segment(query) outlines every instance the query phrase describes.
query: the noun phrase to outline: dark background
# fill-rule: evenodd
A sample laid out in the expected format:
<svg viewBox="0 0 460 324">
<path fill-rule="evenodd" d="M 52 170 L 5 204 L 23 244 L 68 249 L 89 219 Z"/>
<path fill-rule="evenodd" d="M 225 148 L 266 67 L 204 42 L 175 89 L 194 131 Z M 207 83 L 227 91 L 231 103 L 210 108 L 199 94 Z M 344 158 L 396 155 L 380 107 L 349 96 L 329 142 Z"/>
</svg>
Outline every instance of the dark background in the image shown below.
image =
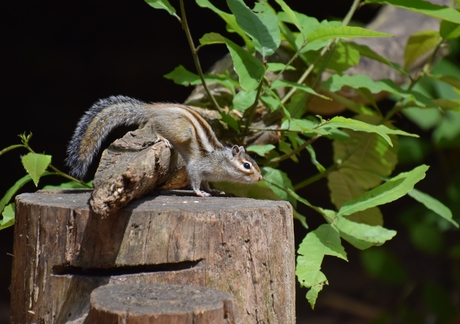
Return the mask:
<svg viewBox="0 0 460 324">
<path fill-rule="evenodd" d="M 64 164 L 66 146 L 81 115 L 97 100 L 112 95 L 127 95 L 144 101 L 161 102 L 183 102 L 192 89 L 176 85 L 162 76 L 181 64 L 191 71 L 195 70 L 185 36 L 178 21 L 165 11 L 155 10 L 141 0 L 39 0 L 35 1 L 4 1 L 0 14 L 2 54 L 1 65 L 1 126 L 0 149 L 19 142 L 18 133 L 33 132 L 31 146 L 37 152 L 44 152 L 53 156 L 52 164 L 64 171 L 68 171 Z M 364 289 L 371 281 L 359 268 L 356 251 L 347 246 L 350 262 L 346 263 L 332 257 L 325 261 L 324 270 L 335 289 L 347 290 L 347 278 L 357 279 L 353 286 L 355 290 Z M 8 323 L 9 285 L 11 274 L 13 227 L 0 232 L 0 323 Z M 285 1 L 295 10 L 320 19 L 343 18 L 352 3 L 348 0 L 294 1 Z M 225 23 L 209 10 L 200 8 L 192 1 L 186 1 L 189 24 L 196 42 L 205 33 L 210 31 L 225 33 Z M 16 150 L 0 157 L 1 176 L 0 196 L 25 173 L 20 162 L 20 155 L 27 152 Z M 200 54 L 202 66 L 205 71 L 226 53 L 226 46 L 207 46 Z M 298 309 L 299 323 L 304 316 L 314 316 L 303 297 L 307 290 L 301 290 L 299 294 Z M 324 200 L 326 206 L 328 199 L 327 189 L 323 183 L 311 189 L 311 194 Z M 359 11 L 355 18 L 364 23 L 370 20 L 375 13 L 375 7 Z M 227 11 L 225 1 L 217 1 L 213 4 Z M 62 179 L 45 178 L 45 183 L 60 183 Z M 300 239 L 306 234 L 296 223 Z M 322 222 L 317 216 L 309 223 L 315 228 L 315 221 Z M 381 287 L 375 286 L 369 291 L 375 294 Z M 24 191 L 35 191 L 35 187 L 27 186 Z M 178 1 L 171 0 L 171 4 L 178 9 Z M 390 244 L 404 244 L 403 236 L 399 241 Z"/>
</svg>

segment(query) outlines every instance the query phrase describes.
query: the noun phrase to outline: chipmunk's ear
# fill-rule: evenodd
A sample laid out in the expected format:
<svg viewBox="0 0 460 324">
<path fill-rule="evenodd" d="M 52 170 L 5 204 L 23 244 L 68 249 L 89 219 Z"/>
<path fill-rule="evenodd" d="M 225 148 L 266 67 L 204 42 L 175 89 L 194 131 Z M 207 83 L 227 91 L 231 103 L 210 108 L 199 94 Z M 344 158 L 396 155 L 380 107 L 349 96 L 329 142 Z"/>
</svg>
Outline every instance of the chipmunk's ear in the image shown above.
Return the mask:
<svg viewBox="0 0 460 324">
<path fill-rule="evenodd" d="M 245 152 L 244 148 L 242 146 L 234 145 L 232 148 L 232 156 L 234 157 L 239 154 Z"/>
</svg>

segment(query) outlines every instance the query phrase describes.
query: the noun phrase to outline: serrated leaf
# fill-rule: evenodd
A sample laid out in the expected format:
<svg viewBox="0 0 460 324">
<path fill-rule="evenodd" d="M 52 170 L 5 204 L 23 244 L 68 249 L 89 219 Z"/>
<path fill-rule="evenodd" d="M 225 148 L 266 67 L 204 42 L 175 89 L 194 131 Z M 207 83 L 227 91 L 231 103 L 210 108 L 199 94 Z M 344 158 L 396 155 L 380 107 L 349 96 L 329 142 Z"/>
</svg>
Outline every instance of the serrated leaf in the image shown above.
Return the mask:
<svg viewBox="0 0 460 324">
<path fill-rule="evenodd" d="M 3 209 L 2 214 L 3 218 L 1 219 L 0 220 L 0 230 L 7 228 L 14 225 L 15 221 L 15 205 L 14 203 L 10 203 Z"/>
<path fill-rule="evenodd" d="M 356 223 L 349 220 L 343 217 L 336 217 L 334 220 L 333 225 L 337 228 L 340 233 L 340 236 L 357 248 L 363 250 L 373 246 L 379 246 L 391 239 L 395 236 L 397 232 L 393 230 L 389 230 L 380 226 L 372 226 L 365 224 Z"/>
<path fill-rule="evenodd" d="M 253 152 L 263 157 L 269 152 L 276 148 L 275 147 L 273 144 L 266 144 L 264 145 L 252 145 L 246 148 L 246 151 L 251 152 Z"/>
<path fill-rule="evenodd" d="M 325 280 L 324 276 L 319 275 L 324 256 L 328 255 L 337 257 L 347 261 L 346 253 L 340 241 L 339 231 L 334 227 L 329 224 L 323 224 L 315 230 L 307 234 L 301 244 L 299 245 L 296 272 L 296 274 L 302 286 L 309 288 Z"/>
<path fill-rule="evenodd" d="M 360 27 L 348 26 L 336 26 L 334 27 L 321 27 L 316 29 L 311 33 L 308 34 L 307 37 L 308 42 L 312 42 L 318 40 L 327 40 L 337 38 L 353 38 L 376 37 L 395 37 L 392 35 L 387 33 L 379 32 Z"/>
<path fill-rule="evenodd" d="M 265 73 L 265 69 L 262 63 L 248 52 L 230 40 L 226 38 L 226 44 L 230 52 L 234 65 L 234 69 L 238 76 L 240 84 L 243 89 L 247 91 L 255 90 L 259 85 Z"/>
<path fill-rule="evenodd" d="M 219 34 L 220 33 L 210 32 L 212 33 L 207 33 L 202 36 L 199 40 L 200 45 L 204 45 L 217 44 L 225 44 L 225 37 Z"/>
<path fill-rule="evenodd" d="M 280 31 L 278 25 L 278 18 L 269 8 L 257 3 L 256 4 L 255 8 L 258 12 L 255 12 L 245 5 L 245 3 L 241 0 L 227 0 L 227 4 L 234 15 L 239 26 L 250 36 L 254 43 L 256 50 L 262 55 L 263 59 L 267 56 L 272 55 L 280 45 Z"/>
<path fill-rule="evenodd" d="M 451 210 L 446 206 L 438 200 L 425 193 L 422 192 L 416 189 L 413 189 L 408 192 L 408 195 L 424 205 L 427 208 L 431 210 L 437 214 L 451 223 L 458 228 L 459 226 L 457 222 L 453 218 Z"/>
<path fill-rule="evenodd" d="M 324 274 L 320 271 L 323 260 L 326 255 L 338 257 L 346 261 L 348 261 L 346 253 L 340 241 L 340 236 L 338 230 L 329 224 L 323 224 L 315 230 L 307 234 L 303 241 L 299 246 L 296 267 L 296 275 L 301 286 L 308 288 L 316 287 L 310 295 L 310 303 L 313 308 L 317 297 L 317 293 L 321 290 L 316 286 L 321 286 L 327 283 L 327 279 Z"/>
<path fill-rule="evenodd" d="M 345 216 L 374 207 L 391 202 L 402 197 L 415 187 L 413 186 L 425 177 L 425 174 L 429 167 L 425 165 L 417 167 L 411 171 L 401 173 L 387 181 L 381 185 L 365 193 L 361 196 L 355 199 L 346 202 L 340 209 L 337 216 Z"/>
<path fill-rule="evenodd" d="M 310 305 L 312 309 L 314 309 L 319 292 L 322 291 L 323 287 L 329 283 L 326 281 L 325 281 L 315 285 L 310 288 L 306 295 L 306 298 Z"/>
<path fill-rule="evenodd" d="M 390 4 L 394 6 L 406 9 L 422 14 L 443 20 L 450 21 L 455 23 L 460 24 L 460 13 L 455 10 L 455 9 L 445 6 L 438 5 L 427 1 L 419 0 L 365 0 L 366 3 L 377 3 L 381 4 L 385 3 Z"/>
<path fill-rule="evenodd" d="M 393 135 L 389 135 L 394 145 L 392 148 L 380 135 L 361 132 L 357 132 L 345 129 L 344 132 L 350 137 L 346 140 L 335 140 L 333 143 L 333 159 L 341 164 L 339 169 L 328 174 L 328 185 L 331 195 L 331 199 L 338 210 L 345 202 L 361 196 L 366 191 L 379 185 L 382 181 L 382 177 L 386 177 L 390 175 L 394 169 L 397 162 L 397 137 Z M 382 214 L 378 208 L 372 208 L 363 212 L 359 212 L 349 216 L 349 219 L 361 223 L 365 223 L 369 225 L 381 225 L 383 222 Z M 377 116 L 358 115 L 354 118 L 372 124 L 379 124 L 382 118 Z"/>
<path fill-rule="evenodd" d="M 419 60 L 427 55 L 434 50 L 435 47 L 438 46 L 441 41 L 441 37 L 437 31 L 430 30 L 426 30 L 421 32 L 415 33 L 410 36 L 407 43 L 404 54 L 405 68 L 409 68 L 419 61 Z"/>
<path fill-rule="evenodd" d="M 179 18 L 176 13 L 176 11 L 174 7 L 170 5 L 169 1 L 167 0 L 145 0 L 145 2 L 155 9 L 161 9 L 166 10 L 169 14 L 178 18 Z"/>
<path fill-rule="evenodd" d="M 346 86 L 354 88 L 366 88 L 372 93 L 376 94 L 382 92 L 386 92 L 400 96 L 405 99 L 413 101 L 417 105 L 421 107 L 428 107 L 439 108 L 432 100 L 419 92 L 412 90 L 405 90 L 400 87 L 390 80 L 386 79 L 374 81 L 369 77 L 365 75 L 334 75 L 322 83 L 322 87 L 330 91 L 335 92 Z"/>
<path fill-rule="evenodd" d="M 402 135 L 414 137 L 420 137 L 416 134 L 413 134 L 398 130 L 391 129 L 383 125 L 374 125 L 360 121 L 355 119 L 347 118 L 341 116 L 337 116 L 328 121 L 325 127 L 343 128 L 370 133 L 375 133 L 382 137 L 390 146 L 393 146 L 392 142 L 388 134 Z"/>
<path fill-rule="evenodd" d="M 22 157 L 21 160 L 24 167 L 31 177 L 36 187 L 37 186 L 40 178 L 46 170 L 49 165 L 51 161 L 51 156 L 42 154 L 33 153 L 29 153 Z"/>
</svg>

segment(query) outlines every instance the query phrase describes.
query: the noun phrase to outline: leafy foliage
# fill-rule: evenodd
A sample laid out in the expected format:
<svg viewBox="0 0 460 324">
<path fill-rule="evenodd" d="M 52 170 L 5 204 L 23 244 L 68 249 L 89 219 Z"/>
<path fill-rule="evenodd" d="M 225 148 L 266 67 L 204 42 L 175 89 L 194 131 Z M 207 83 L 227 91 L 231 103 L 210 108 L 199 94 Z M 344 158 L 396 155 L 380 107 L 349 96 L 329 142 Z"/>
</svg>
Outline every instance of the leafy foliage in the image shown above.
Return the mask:
<svg viewBox="0 0 460 324">
<path fill-rule="evenodd" d="M 384 3 L 441 19 L 439 30 L 422 31 L 410 36 L 404 51 L 404 67 L 365 46 L 352 41 L 356 38 L 371 37 L 393 37 L 389 34 L 347 25 L 357 7 L 353 5 L 344 21 L 322 21 L 293 10 L 282 0 L 256 2 L 252 9 L 242 0 L 226 0 L 230 13 L 217 7 L 208 0 L 195 0 L 197 5 L 210 10 L 222 18 L 229 32 L 240 37 L 242 43 L 210 30 L 199 39 L 199 46 L 195 47 L 186 21 L 184 1 L 180 0 L 181 17 L 167 0 L 145 0 L 152 8 L 164 10 L 178 19 L 188 37 L 197 72 L 188 71 L 181 65 L 164 76 L 177 84 L 187 86 L 203 84 L 209 99 L 236 140 L 241 142 L 244 135 L 262 131 L 272 132 L 274 124 L 280 135 L 279 142 L 248 146 L 247 150 L 258 154 L 265 182 L 245 186 L 220 184 L 220 188 L 235 194 L 260 198 L 289 200 L 295 209 L 299 203 L 309 207 L 324 219 L 324 224 L 310 231 L 299 246 L 296 271 L 300 284 L 308 290 L 306 297 L 313 309 L 319 293 L 329 281 L 321 269 L 324 257 L 331 256 L 348 261 L 342 242 L 346 241 L 362 252 L 362 263 L 371 275 L 385 278 L 384 267 L 395 269 L 399 281 L 407 279 L 407 275 L 384 249 L 374 249 L 395 237 L 396 231 L 384 227 L 384 217 L 380 207 L 408 195 L 418 201 L 425 212 L 435 215 L 446 230 L 458 226 L 450 205 L 414 188 L 429 173 L 429 167 L 421 162 L 428 149 L 419 135 L 395 128 L 392 119 L 400 114 L 422 130 L 432 130 L 432 140 L 437 149 L 458 146 L 460 140 L 460 69 L 435 64 L 436 53 L 447 40 L 456 40 L 460 35 L 460 13 L 455 9 L 418 0 L 364 0 L 361 4 Z M 59 173 L 50 165 L 51 157 L 31 152 L 22 159 L 28 174 L 14 185 L 0 202 L 4 217 L 0 224 L 0 229 L 13 224 L 10 200 L 26 182 L 33 180 L 37 186 L 40 176 Z M 233 64 L 232 69 L 222 74 L 205 74 L 201 71 L 198 53 L 203 46 L 223 46 L 227 48 Z M 408 84 L 402 85 L 388 79 L 374 80 L 366 75 L 347 75 L 346 71 L 360 62 L 361 56 L 379 62 L 404 76 L 410 76 Z M 326 178 L 334 210 L 315 205 L 299 195 L 298 190 Z M 302 153 L 307 153 L 318 174 L 298 175 L 294 186 L 289 173 L 281 170 L 281 162 L 288 159 L 298 162 Z M 312 114 L 309 110 L 312 98 L 340 102 L 348 111 L 346 115 L 324 116 Z M 425 249 L 432 248 L 423 241 L 423 234 L 442 242 L 431 226 L 409 219 L 413 243 Z M 234 96 L 231 105 L 222 109 L 207 86 L 212 83 L 225 87 Z M 316 157 L 315 142 L 320 138 L 327 138 L 332 147 L 332 163 L 328 166 Z M 374 99 L 383 93 L 391 95 L 395 105 L 390 110 L 382 112 Z M 412 162 L 412 168 L 393 176 L 398 163 L 398 157 L 405 163 Z M 276 115 L 262 127 L 253 126 L 254 119 Z M 360 99 L 353 101 L 343 96 L 341 92 L 351 88 Z M 291 56 L 286 60 L 280 60 L 276 54 L 282 46 Z M 415 75 L 410 69 L 422 60 L 427 63 Z M 7 148 L 2 153 L 18 147 L 28 148 L 28 137 L 22 136 L 23 145 Z M 307 228 L 307 218 L 296 211 L 294 216 Z M 286 78 L 286 71 L 297 71 L 295 80 Z M 321 82 L 321 77 L 326 70 L 330 76 Z M 454 186 L 451 197 L 460 197 Z"/>
</svg>

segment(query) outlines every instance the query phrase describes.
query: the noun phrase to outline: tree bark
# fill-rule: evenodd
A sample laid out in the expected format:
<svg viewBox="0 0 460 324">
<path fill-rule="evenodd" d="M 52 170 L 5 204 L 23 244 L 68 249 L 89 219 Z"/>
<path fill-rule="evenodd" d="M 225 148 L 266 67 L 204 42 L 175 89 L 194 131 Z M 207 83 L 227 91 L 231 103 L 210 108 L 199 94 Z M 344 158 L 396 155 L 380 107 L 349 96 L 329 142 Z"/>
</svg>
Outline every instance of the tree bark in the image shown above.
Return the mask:
<svg viewBox="0 0 460 324">
<path fill-rule="evenodd" d="M 295 259 L 292 208 L 289 202 L 219 197 L 202 198 L 193 196 L 165 196 L 143 197 L 131 203 L 110 217 L 103 218 L 92 212 L 88 204 L 90 195 L 89 191 L 56 191 L 43 191 L 32 194 L 22 194 L 17 197 L 13 271 L 11 290 L 11 323 L 83 323 L 89 310 L 89 293 L 96 288 L 109 283 L 122 284 L 138 283 L 183 284 L 209 287 L 230 293 L 234 299 L 235 323 L 295 323 Z"/>
<path fill-rule="evenodd" d="M 209 288 L 183 285 L 135 284 L 109 284 L 95 289 L 91 294 L 91 306 L 88 318 L 88 324 L 115 324 L 120 323 L 135 324 L 234 324 L 233 311 L 233 303 L 230 294 Z"/>
</svg>

